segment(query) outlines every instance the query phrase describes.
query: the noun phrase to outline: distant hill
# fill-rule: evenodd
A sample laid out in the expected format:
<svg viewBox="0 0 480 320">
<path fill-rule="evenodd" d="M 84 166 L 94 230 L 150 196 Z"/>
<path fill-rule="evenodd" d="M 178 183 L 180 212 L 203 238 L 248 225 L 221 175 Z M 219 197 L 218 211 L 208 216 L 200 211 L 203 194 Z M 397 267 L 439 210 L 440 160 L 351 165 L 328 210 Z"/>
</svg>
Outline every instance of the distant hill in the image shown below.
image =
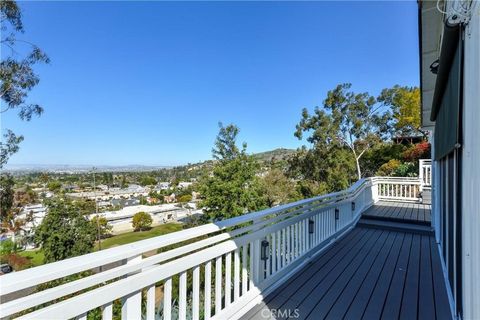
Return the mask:
<svg viewBox="0 0 480 320">
<path fill-rule="evenodd" d="M 279 161 L 285 160 L 289 157 L 295 153 L 295 149 L 278 148 L 273 150 L 252 154 L 258 160 L 264 162 Z"/>
</svg>

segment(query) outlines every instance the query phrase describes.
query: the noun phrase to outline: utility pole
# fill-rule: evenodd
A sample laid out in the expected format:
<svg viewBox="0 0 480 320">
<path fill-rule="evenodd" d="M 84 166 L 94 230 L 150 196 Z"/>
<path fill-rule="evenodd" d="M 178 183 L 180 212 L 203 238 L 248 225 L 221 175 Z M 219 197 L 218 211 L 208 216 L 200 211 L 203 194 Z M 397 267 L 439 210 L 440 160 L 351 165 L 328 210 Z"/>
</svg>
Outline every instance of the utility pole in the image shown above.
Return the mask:
<svg viewBox="0 0 480 320">
<path fill-rule="evenodd" d="M 97 232 L 98 244 L 99 252 L 101 249 L 101 234 L 99 218 L 98 211 L 98 207 L 96 193 L 96 182 L 95 177 L 96 167 L 94 167 L 92 168 L 93 176 L 93 183 L 94 193 L 95 209 L 97 224 Z"/>
</svg>

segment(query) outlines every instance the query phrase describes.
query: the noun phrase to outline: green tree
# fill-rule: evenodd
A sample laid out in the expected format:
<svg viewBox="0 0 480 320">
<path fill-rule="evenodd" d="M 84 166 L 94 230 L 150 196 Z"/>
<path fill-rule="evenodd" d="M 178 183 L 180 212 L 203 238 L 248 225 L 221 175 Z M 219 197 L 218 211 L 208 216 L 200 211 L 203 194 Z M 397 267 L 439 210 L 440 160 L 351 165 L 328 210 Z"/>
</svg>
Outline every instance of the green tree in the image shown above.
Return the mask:
<svg viewBox="0 0 480 320">
<path fill-rule="evenodd" d="M 364 155 L 361 160 L 362 174 L 367 177 L 377 175 L 377 171 L 385 164 L 391 160 L 401 160 L 403 152 L 408 148 L 402 144 L 388 143 L 384 142 L 375 146 L 367 151 Z"/>
<path fill-rule="evenodd" d="M 200 181 L 199 190 L 202 196 L 201 205 L 210 218 L 215 220 L 237 216 L 250 211 L 255 211 L 265 206 L 262 195 L 258 177 L 256 175 L 259 166 L 256 160 L 251 156 L 246 153 L 246 143 L 243 143 L 241 150 L 236 143 L 239 128 L 232 124 L 225 127 L 220 123 L 219 125 L 220 129 L 215 142 L 215 146 L 212 151 L 213 157 L 217 160 L 213 168 L 213 172 L 204 176 Z"/>
<path fill-rule="evenodd" d="M 55 192 L 60 190 L 62 186 L 62 183 L 60 181 L 54 180 L 52 181 L 51 181 L 47 184 L 47 188 L 51 191 Z"/>
<path fill-rule="evenodd" d="M 262 190 L 262 194 L 265 199 L 266 205 L 270 207 L 294 201 L 300 199 L 301 195 L 299 193 L 296 188 L 296 184 L 284 174 L 282 170 L 278 168 L 270 169 L 260 180 Z"/>
<path fill-rule="evenodd" d="M 155 178 L 150 176 L 143 176 L 140 180 L 140 184 L 143 186 L 151 185 L 155 185 L 157 182 Z"/>
<path fill-rule="evenodd" d="M 306 108 L 302 110 L 302 117 L 296 128 L 295 136 L 301 140 L 304 135 L 308 135 L 306 140 L 314 146 L 327 150 L 333 147 L 346 147 L 351 151 L 352 157 L 355 162 L 358 180 L 362 177 L 362 173 L 360 165 L 360 160 L 366 151 L 374 145 L 381 142 L 381 137 L 387 136 L 390 132 L 391 116 L 390 112 L 382 110 L 383 105 L 377 105 L 375 98 L 367 93 L 355 93 L 350 90 L 351 84 L 347 83 L 338 85 L 336 88 L 328 92 L 322 108 L 316 107 L 313 114 L 309 114 Z"/>
<path fill-rule="evenodd" d="M 421 129 L 421 108 L 420 89 L 417 87 L 412 87 L 395 85 L 394 87 L 383 89 L 377 100 L 382 104 L 391 108 L 394 120 L 394 127 L 397 134 L 404 135 L 411 135 L 420 133 L 425 136 L 426 132 Z"/>
<path fill-rule="evenodd" d="M 133 217 L 132 221 L 132 225 L 135 231 L 141 231 L 149 229 L 151 226 L 153 221 L 151 215 L 145 212 L 137 212 Z"/>
<path fill-rule="evenodd" d="M 65 200 L 54 200 L 48 204 L 48 213 L 35 232 L 35 241 L 42 247 L 45 257 L 45 263 L 57 261 L 91 252 L 96 236 L 96 228 L 79 210 L 72 202 Z"/>
<path fill-rule="evenodd" d="M 113 227 L 109 224 L 106 218 L 101 216 L 94 216 L 92 220 L 91 219 L 92 224 L 96 227 L 97 233 L 97 240 L 99 235 L 100 237 L 101 238 L 105 238 L 111 235 Z"/>
<path fill-rule="evenodd" d="M 191 201 L 192 199 L 192 195 L 188 194 L 185 194 L 178 197 L 178 202 L 181 203 L 186 203 Z"/>
<path fill-rule="evenodd" d="M 0 176 L 0 214 L 2 226 L 8 225 L 9 221 L 12 219 L 11 212 L 12 207 L 14 202 L 14 193 L 15 195 L 14 188 L 15 183 L 13 177 L 9 174 L 5 173 L 1 173 Z"/>
<path fill-rule="evenodd" d="M 356 179 L 355 170 L 355 163 L 348 148 L 334 145 L 326 147 L 319 145 L 314 146 L 308 150 L 305 146 L 299 149 L 293 157 L 289 160 L 288 175 L 298 181 L 298 190 L 304 198 L 308 198 L 317 195 L 328 193 L 345 189 Z"/>
<path fill-rule="evenodd" d="M 0 111 L 0 113 L 4 113 L 10 110 L 16 110 L 21 120 L 30 121 L 33 116 L 41 116 L 43 109 L 39 104 L 26 102 L 29 93 L 40 81 L 39 77 L 35 72 L 33 68 L 37 63 L 49 63 L 49 58 L 40 48 L 27 41 L 17 39 L 16 34 L 24 32 L 21 11 L 16 2 L 11 0 L 0 1 L 1 38 L 0 42 L 2 50 L 2 59 L 0 63 L 0 95 L 4 106 Z M 10 156 L 19 150 L 19 145 L 24 139 L 22 135 L 17 135 L 12 131 L 7 129 L 3 135 L 3 139 L 0 143 L 0 169 L 6 164 Z M 27 55 L 21 55 L 25 51 Z"/>
</svg>

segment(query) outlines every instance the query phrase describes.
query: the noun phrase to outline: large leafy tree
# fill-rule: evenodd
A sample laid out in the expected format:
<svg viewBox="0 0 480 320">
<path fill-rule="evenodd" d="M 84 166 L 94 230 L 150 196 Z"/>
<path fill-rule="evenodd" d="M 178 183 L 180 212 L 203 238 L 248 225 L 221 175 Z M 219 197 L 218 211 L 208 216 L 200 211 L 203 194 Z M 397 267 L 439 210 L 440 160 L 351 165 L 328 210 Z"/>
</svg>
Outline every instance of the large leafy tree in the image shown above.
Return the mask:
<svg viewBox="0 0 480 320">
<path fill-rule="evenodd" d="M 298 188 L 303 197 L 308 198 L 317 195 L 342 190 L 348 187 L 356 178 L 355 171 L 355 163 L 349 149 L 345 147 L 333 146 L 326 147 L 317 145 L 310 148 L 303 146 L 296 153 L 289 161 L 288 175 L 294 178 L 298 181 Z"/>
<path fill-rule="evenodd" d="M 266 202 L 267 206 L 271 207 L 282 204 L 297 200 L 300 198 L 300 195 L 296 188 L 295 182 L 288 178 L 281 169 L 277 168 L 272 168 L 262 177 L 260 181 L 262 189 L 262 194 Z"/>
<path fill-rule="evenodd" d="M 46 263 L 57 261 L 91 252 L 93 247 L 96 235 L 96 227 L 80 212 L 79 208 L 70 201 L 64 200 L 54 200 L 48 204 L 48 213 L 35 232 L 35 240 L 43 248 Z"/>
<path fill-rule="evenodd" d="M 426 135 L 425 131 L 421 130 L 421 110 L 420 89 L 417 87 L 412 87 L 395 85 L 391 88 L 383 89 L 377 100 L 382 104 L 391 108 L 393 115 L 395 133 L 402 135 L 406 135 L 419 134 Z"/>
<path fill-rule="evenodd" d="M 259 166 L 254 158 L 246 153 L 246 143 L 243 143 L 241 149 L 237 144 L 237 136 L 239 132 L 239 128 L 232 124 L 225 126 L 219 124 L 220 129 L 216 139 L 212 153 L 216 161 L 211 174 L 204 176 L 201 180 L 199 188 L 202 196 L 202 205 L 205 211 L 211 219 L 216 220 L 237 216 L 250 211 L 254 211 L 263 207 L 264 203 L 261 193 L 259 181 L 256 175 Z"/>
<path fill-rule="evenodd" d="M 49 58 L 39 47 L 27 41 L 18 38 L 17 35 L 24 32 L 22 21 L 21 11 L 16 2 L 9 0 L 1 0 L 0 5 L 1 41 L 2 59 L 0 63 L 0 95 L 2 103 L 0 113 L 4 113 L 10 110 L 16 110 L 20 119 L 27 121 L 31 120 L 33 116 L 38 116 L 42 114 L 43 109 L 38 103 L 31 103 L 27 101 L 28 94 L 40 81 L 39 77 L 34 70 L 34 66 L 38 63 L 49 63 Z M 12 130 L 6 129 L 2 136 L 2 140 L 0 143 L 0 169 L 6 164 L 10 156 L 19 150 L 19 145 L 23 140 L 23 136 L 15 134 Z"/>
<path fill-rule="evenodd" d="M 0 176 L 0 214 L 2 227 L 7 227 L 9 223 L 13 218 L 11 212 L 12 207 L 14 203 L 14 194 L 15 196 L 14 187 L 15 182 L 13 178 L 10 174 L 2 173 Z"/>
<path fill-rule="evenodd" d="M 307 134 L 307 141 L 317 148 L 328 150 L 332 148 L 341 148 L 345 147 L 350 150 L 353 161 L 355 162 L 358 180 L 362 177 L 362 173 L 360 165 L 360 159 L 368 149 L 380 142 L 382 137 L 386 136 L 390 133 L 391 115 L 389 111 L 385 111 L 383 104 L 377 104 L 375 98 L 367 93 L 356 93 L 350 90 L 352 85 L 347 83 L 337 85 L 334 89 L 328 92 L 322 107 L 316 107 L 311 115 L 306 108 L 302 112 L 302 117 L 296 128 L 295 136 L 300 139 Z"/>
</svg>

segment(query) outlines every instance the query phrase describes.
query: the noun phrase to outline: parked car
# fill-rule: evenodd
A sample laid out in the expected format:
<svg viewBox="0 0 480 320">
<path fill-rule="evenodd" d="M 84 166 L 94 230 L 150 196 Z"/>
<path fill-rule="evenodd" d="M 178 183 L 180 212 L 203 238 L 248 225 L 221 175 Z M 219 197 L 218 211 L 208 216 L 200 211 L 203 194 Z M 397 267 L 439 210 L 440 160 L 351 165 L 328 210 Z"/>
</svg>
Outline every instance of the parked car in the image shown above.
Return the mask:
<svg viewBox="0 0 480 320">
<path fill-rule="evenodd" d="M 0 275 L 1 275 L 13 272 L 13 268 L 8 264 L 1 264 L 0 267 Z"/>
</svg>

